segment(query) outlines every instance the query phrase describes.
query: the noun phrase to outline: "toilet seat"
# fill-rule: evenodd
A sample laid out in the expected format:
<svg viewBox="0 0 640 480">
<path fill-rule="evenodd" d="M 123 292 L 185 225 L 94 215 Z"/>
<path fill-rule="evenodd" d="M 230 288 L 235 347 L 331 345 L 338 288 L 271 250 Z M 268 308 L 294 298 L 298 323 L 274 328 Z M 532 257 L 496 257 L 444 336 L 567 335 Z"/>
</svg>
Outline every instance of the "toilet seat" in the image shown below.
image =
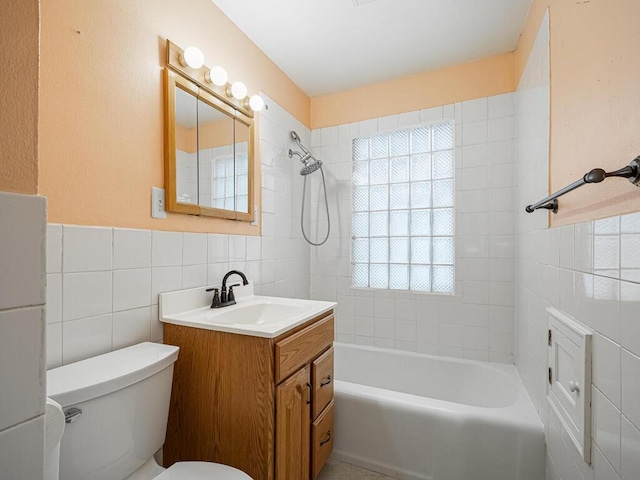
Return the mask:
<svg viewBox="0 0 640 480">
<path fill-rule="evenodd" d="M 247 474 L 235 468 L 225 465 L 207 462 L 177 462 L 152 480 L 253 480 Z"/>
</svg>

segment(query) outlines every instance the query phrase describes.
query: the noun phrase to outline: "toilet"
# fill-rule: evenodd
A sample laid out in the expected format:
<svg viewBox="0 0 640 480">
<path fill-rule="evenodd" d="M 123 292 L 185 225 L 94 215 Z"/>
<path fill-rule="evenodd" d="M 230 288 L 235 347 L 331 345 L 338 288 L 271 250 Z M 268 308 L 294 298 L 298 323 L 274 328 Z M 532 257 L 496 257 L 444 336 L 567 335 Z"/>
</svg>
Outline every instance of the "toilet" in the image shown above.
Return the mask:
<svg viewBox="0 0 640 480">
<path fill-rule="evenodd" d="M 49 455 L 46 460 L 48 466 L 46 480 L 187 480 L 252 480 L 247 474 L 229 466 L 207 462 L 179 462 L 166 469 L 158 466 L 153 455 L 162 448 L 165 438 L 172 383 L 173 366 L 178 356 L 178 347 L 147 342 L 47 371 L 47 396 L 61 407 L 66 422 L 58 444 L 48 447 Z M 52 456 L 59 451 L 59 459 Z M 59 463 L 59 471 L 54 467 Z"/>
</svg>

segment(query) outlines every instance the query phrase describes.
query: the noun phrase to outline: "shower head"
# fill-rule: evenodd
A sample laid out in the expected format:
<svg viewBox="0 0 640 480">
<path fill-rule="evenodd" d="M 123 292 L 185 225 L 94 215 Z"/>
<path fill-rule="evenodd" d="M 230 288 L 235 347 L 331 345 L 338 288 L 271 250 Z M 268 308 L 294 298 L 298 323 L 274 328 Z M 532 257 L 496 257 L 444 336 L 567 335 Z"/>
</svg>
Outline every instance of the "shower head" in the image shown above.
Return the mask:
<svg viewBox="0 0 640 480">
<path fill-rule="evenodd" d="M 300 174 L 303 176 L 309 175 L 317 170 L 322 167 L 322 161 L 314 158 L 315 157 L 310 157 L 309 160 L 305 161 L 305 165 L 303 167 L 300 171 Z"/>
</svg>

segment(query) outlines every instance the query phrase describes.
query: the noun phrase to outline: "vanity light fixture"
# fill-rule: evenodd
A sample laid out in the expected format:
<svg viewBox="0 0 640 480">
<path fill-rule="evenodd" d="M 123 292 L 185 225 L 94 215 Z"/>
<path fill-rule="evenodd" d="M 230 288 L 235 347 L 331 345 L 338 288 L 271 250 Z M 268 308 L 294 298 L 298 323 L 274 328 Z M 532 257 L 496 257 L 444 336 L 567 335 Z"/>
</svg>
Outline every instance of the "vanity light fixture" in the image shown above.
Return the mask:
<svg viewBox="0 0 640 480">
<path fill-rule="evenodd" d="M 232 97 L 238 100 L 243 100 L 247 95 L 247 88 L 244 83 L 240 82 L 234 82 L 227 90 L 227 95 Z"/>
<path fill-rule="evenodd" d="M 229 82 L 227 72 L 222 66 L 217 65 L 210 68 L 206 65 L 203 52 L 195 46 L 190 46 L 183 50 L 168 40 L 167 60 L 169 68 L 191 80 L 221 100 L 234 108 L 239 109 L 243 114 L 251 116 L 251 112 L 260 112 L 267 107 L 263 98 L 259 95 L 248 95 L 248 87 L 241 81 Z"/>
<path fill-rule="evenodd" d="M 251 110 L 255 112 L 259 112 L 263 109 L 265 105 L 264 101 L 260 95 L 252 95 L 245 103 Z"/>
<path fill-rule="evenodd" d="M 184 67 L 189 67 L 195 69 L 201 68 L 204 64 L 204 56 L 202 52 L 196 47 L 187 47 L 182 54 L 179 55 L 179 60 L 180 64 Z"/>
<path fill-rule="evenodd" d="M 205 74 L 205 80 L 210 83 L 212 83 L 217 86 L 221 87 L 227 84 L 228 79 L 228 75 L 225 69 L 219 66 L 215 66 Z"/>
</svg>

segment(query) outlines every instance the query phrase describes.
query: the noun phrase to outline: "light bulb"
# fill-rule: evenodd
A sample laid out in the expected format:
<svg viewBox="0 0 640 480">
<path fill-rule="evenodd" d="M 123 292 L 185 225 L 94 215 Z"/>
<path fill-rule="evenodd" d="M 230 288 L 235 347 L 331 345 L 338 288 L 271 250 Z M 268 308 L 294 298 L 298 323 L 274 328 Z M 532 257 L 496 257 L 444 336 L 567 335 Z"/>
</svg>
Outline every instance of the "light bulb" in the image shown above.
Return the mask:
<svg viewBox="0 0 640 480">
<path fill-rule="evenodd" d="M 184 53 L 180 55 L 179 60 L 182 66 L 187 66 L 194 69 L 198 69 L 202 67 L 204 63 L 204 56 L 202 52 L 196 47 L 188 47 L 184 52 Z"/>
<path fill-rule="evenodd" d="M 219 66 L 214 66 L 206 75 L 206 80 L 210 83 L 212 83 L 219 87 L 226 85 L 228 78 L 227 73 L 225 69 Z"/>
<path fill-rule="evenodd" d="M 234 82 L 231 86 L 228 91 L 228 95 L 230 92 L 230 96 L 232 96 L 236 99 L 241 100 L 245 98 L 247 94 L 247 87 L 241 82 Z"/>
<path fill-rule="evenodd" d="M 264 101 L 260 95 L 253 95 L 249 98 L 248 103 L 249 107 L 255 112 L 259 112 L 263 109 L 265 105 Z"/>
</svg>

